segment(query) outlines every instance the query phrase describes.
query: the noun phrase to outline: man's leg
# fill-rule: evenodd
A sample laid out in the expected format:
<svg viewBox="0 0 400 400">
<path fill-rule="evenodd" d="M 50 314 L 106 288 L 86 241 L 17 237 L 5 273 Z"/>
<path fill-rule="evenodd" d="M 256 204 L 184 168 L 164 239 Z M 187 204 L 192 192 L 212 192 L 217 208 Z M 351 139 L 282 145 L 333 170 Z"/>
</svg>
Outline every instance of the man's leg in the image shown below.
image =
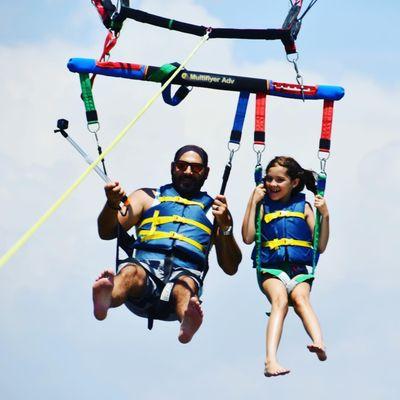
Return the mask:
<svg viewBox="0 0 400 400">
<path fill-rule="evenodd" d="M 312 344 L 308 346 L 309 351 L 315 353 L 320 361 L 325 361 L 327 357 L 323 341 L 322 334 L 318 319 L 310 303 L 310 283 L 304 282 L 297 285 L 293 290 L 290 295 L 293 305 L 295 311 L 302 321 L 306 331 L 312 340 Z"/>
<path fill-rule="evenodd" d="M 93 286 L 94 317 L 99 320 L 105 320 L 109 308 L 119 307 L 121 305 L 130 297 L 136 298 L 141 296 L 146 288 L 147 274 L 145 270 L 140 266 L 133 264 L 129 264 L 120 270 L 120 272 L 115 276 L 111 270 L 105 270 L 96 280 Z"/>
<path fill-rule="evenodd" d="M 175 284 L 172 293 L 172 298 L 174 303 L 176 315 L 181 323 L 178 339 L 182 343 L 188 343 L 199 328 L 201 326 L 203 318 L 203 314 L 197 294 L 198 288 L 194 280 L 188 276 L 181 276 Z"/>
</svg>

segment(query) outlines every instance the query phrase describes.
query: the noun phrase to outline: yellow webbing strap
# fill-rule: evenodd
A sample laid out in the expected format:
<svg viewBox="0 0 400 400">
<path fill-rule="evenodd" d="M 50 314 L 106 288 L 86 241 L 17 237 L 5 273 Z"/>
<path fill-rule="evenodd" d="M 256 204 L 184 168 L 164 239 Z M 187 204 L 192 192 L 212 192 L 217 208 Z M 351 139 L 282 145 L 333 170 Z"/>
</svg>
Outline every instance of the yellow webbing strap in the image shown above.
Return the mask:
<svg viewBox="0 0 400 400">
<path fill-rule="evenodd" d="M 147 218 L 143 220 L 139 227 L 140 228 L 146 224 L 148 223 L 152 223 L 152 225 L 151 230 L 155 229 L 156 226 L 174 222 L 187 224 L 195 226 L 201 229 L 206 232 L 206 233 L 211 234 L 211 229 L 205 225 L 201 223 L 191 219 L 175 215 L 173 216 L 164 216 L 160 217 L 157 215 L 152 216 L 154 217 Z"/>
<path fill-rule="evenodd" d="M 160 197 L 157 199 L 161 202 L 173 202 L 182 204 L 187 205 L 196 205 L 204 209 L 205 206 L 200 202 L 197 202 L 193 201 L 177 196 L 163 196 L 165 197 Z"/>
<path fill-rule="evenodd" d="M 271 250 L 275 250 L 281 246 L 297 246 L 304 247 L 313 248 L 313 247 L 311 242 L 294 239 L 287 238 L 284 238 L 280 239 L 276 239 L 269 241 L 263 242 L 262 245 L 263 247 L 267 247 L 271 249 Z"/>
<path fill-rule="evenodd" d="M 152 222 L 151 229 L 150 228 L 151 233 L 154 233 L 157 229 L 157 223 L 155 222 L 158 217 L 159 217 L 160 211 L 158 210 L 156 210 L 153 215 L 153 218 L 149 218 L 149 220 L 153 220 L 150 222 Z M 142 223 L 139 228 L 144 224 Z"/>
<path fill-rule="evenodd" d="M 85 171 L 71 186 L 54 204 L 30 229 L 25 232 L 22 236 L 0 259 L 0 267 L 4 266 L 9 259 L 17 252 L 50 217 L 63 203 L 82 182 L 97 165 L 115 148 L 128 132 L 158 98 L 194 56 L 200 48 L 209 38 L 209 32 L 207 32 L 191 52 L 170 77 L 152 97 L 148 101 L 128 125 L 119 133 L 111 143 L 92 163 Z"/>
<path fill-rule="evenodd" d="M 190 244 L 198 249 L 203 252 L 205 251 L 205 247 L 198 242 L 183 235 L 175 232 L 164 232 L 158 231 L 154 232 L 154 233 L 148 230 L 142 230 L 138 232 L 138 236 L 139 236 L 141 241 L 145 241 L 161 239 L 167 239 L 165 238 L 179 240 Z"/>
<path fill-rule="evenodd" d="M 282 210 L 274 212 L 266 214 L 265 213 L 264 220 L 267 224 L 268 223 L 275 219 L 279 218 L 288 217 L 295 217 L 305 219 L 305 214 L 300 212 L 294 212 Z"/>
</svg>

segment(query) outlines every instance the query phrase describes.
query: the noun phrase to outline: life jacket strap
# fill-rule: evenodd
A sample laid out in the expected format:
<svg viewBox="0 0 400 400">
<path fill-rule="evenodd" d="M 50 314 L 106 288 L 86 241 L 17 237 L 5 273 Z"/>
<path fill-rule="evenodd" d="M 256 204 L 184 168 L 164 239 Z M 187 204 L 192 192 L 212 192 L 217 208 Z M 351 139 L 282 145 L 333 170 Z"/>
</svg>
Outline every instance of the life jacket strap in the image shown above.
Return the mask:
<svg viewBox="0 0 400 400">
<path fill-rule="evenodd" d="M 202 208 L 203 209 L 205 208 L 204 204 L 200 202 L 193 201 L 183 198 L 179 196 L 162 196 L 158 198 L 158 199 L 160 203 L 165 202 L 173 202 L 186 205 L 196 205 Z"/>
<path fill-rule="evenodd" d="M 282 246 L 297 246 L 302 247 L 313 248 L 312 243 L 307 241 L 300 240 L 288 238 L 282 238 L 280 239 L 275 239 L 270 241 L 266 241 L 262 243 L 262 247 L 267 247 L 272 250 L 275 250 Z"/>
<path fill-rule="evenodd" d="M 176 232 L 163 232 L 159 231 L 153 232 L 149 230 L 142 230 L 138 232 L 138 236 L 139 236 L 141 241 L 157 240 L 162 239 L 172 239 L 182 241 L 190 244 L 196 248 L 204 253 L 205 252 L 205 248 L 203 245 L 196 241 Z"/>
<path fill-rule="evenodd" d="M 140 228 L 146 224 L 152 223 L 152 228 L 161 225 L 171 223 L 182 223 L 195 226 L 201 229 L 207 233 L 211 235 L 211 229 L 205 225 L 199 222 L 192 219 L 187 218 L 176 215 L 170 216 L 160 216 L 156 215 L 154 216 L 143 220 L 139 227 Z"/>
<path fill-rule="evenodd" d="M 301 212 L 294 212 L 285 210 L 281 210 L 271 213 L 265 214 L 264 219 L 266 223 L 268 223 L 275 219 L 279 218 L 290 217 L 305 219 L 305 214 Z"/>
</svg>

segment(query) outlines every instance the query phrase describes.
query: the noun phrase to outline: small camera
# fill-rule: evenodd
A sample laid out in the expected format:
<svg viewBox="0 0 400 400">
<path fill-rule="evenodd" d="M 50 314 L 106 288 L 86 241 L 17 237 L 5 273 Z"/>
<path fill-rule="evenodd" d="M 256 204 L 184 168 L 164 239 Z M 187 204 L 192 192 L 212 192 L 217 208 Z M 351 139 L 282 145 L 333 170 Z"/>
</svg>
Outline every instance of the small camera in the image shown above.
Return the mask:
<svg viewBox="0 0 400 400">
<path fill-rule="evenodd" d="M 64 119 L 59 119 L 57 122 L 57 128 L 61 130 L 64 130 L 68 129 L 69 124 L 68 120 Z"/>
</svg>

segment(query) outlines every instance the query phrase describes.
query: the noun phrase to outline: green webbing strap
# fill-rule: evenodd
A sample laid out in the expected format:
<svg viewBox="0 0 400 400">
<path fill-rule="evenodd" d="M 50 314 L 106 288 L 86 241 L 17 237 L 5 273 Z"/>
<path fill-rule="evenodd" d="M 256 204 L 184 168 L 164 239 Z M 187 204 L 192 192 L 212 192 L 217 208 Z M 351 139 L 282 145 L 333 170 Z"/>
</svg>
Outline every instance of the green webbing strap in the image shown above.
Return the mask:
<svg viewBox="0 0 400 400">
<path fill-rule="evenodd" d="M 314 250 L 313 261 L 313 266 L 312 264 L 313 269 L 312 274 L 314 274 L 317 263 L 318 257 L 318 249 L 320 236 L 321 216 L 320 211 L 316 210 L 315 218 L 315 222 L 313 238 L 313 246 Z M 327 176 L 325 172 L 319 172 L 317 180 L 317 195 L 324 196 L 326 184 L 326 178 Z"/>
<path fill-rule="evenodd" d="M 95 124 L 98 124 L 98 117 L 93 98 L 91 80 L 90 82 L 89 74 L 82 73 L 79 74 L 82 93 L 82 99 L 85 105 L 86 115 L 88 126 Z"/>
<path fill-rule="evenodd" d="M 255 260 L 257 272 L 261 270 L 261 258 L 262 238 L 261 234 L 262 214 L 261 204 L 258 204 L 256 208 L 255 217 Z M 262 168 L 261 164 L 257 164 L 255 170 L 254 174 L 256 186 L 262 183 Z"/>
<path fill-rule="evenodd" d="M 154 82 L 163 82 L 178 68 L 176 65 L 170 64 L 166 64 L 162 66 L 157 70 L 148 76 L 147 80 Z"/>
</svg>

